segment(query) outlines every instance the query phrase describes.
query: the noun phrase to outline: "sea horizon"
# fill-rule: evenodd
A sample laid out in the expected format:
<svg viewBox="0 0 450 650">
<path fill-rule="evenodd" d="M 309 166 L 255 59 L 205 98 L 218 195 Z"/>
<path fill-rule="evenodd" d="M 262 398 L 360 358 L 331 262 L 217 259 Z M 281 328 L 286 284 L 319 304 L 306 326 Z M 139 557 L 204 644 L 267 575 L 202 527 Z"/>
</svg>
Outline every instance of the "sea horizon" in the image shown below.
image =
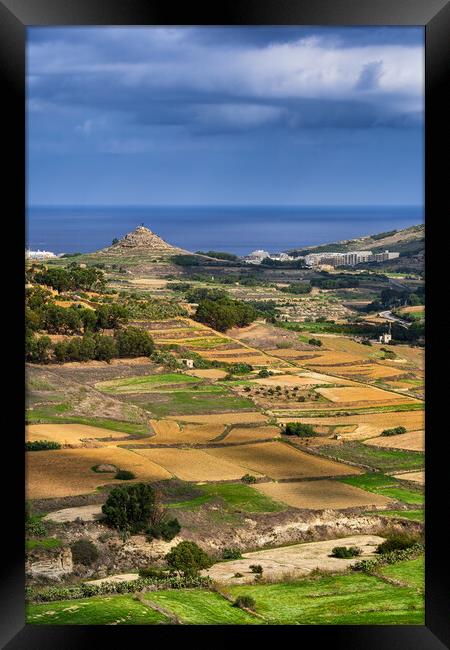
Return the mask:
<svg viewBox="0 0 450 650">
<path fill-rule="evenodd" d="M 295 248 L 324 244 L 417 225 L 424 222 L 423 205 L 379 205 L 375 206 L 353 205 L 346 206 L 290 205 L 113 205 L 51 206 L 37 205 L 27 206 L 26 246 L 31 249 L 44 249 L 57 253 L 88 253 L 110 245 L 113 238 L 120 238 L 142 224 L 170 243 L 193 252 L 200 250 L 218 250 L 243 256 L 258 248 L 273 253 Z"/>
</svg>

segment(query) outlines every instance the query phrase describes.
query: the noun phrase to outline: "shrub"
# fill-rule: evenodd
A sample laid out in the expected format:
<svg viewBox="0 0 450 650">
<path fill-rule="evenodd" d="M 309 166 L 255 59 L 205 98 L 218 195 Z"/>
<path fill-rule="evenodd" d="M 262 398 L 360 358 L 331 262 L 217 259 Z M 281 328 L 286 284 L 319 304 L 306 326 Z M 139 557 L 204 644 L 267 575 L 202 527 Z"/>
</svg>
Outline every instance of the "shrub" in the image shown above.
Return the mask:
<svg viewBox="0 0 450 650">
<path fill-rule="evenodd" d="M 332 549 L 331 556 L 337 558 L 343 558 L 343 559 L 355 557 L 361 555 L 362 551 L 360 548 L 354 546 L 350 547 L 341 546 L 337 546 Z"/>
<path fill-rule="evenodd" d="M 147 578 L 162 579 L 167 577 L 167 572 L 162 569 L 158 567 L 146 567 L 148 568 L 143 568 L 139 570 L 139 576 L 142 578 Z"/>
<path fill-rule="evenodd" d="M 166 541 L 170 541 L 181 531 L 181 526 L 178 520 L 175 518 L 170 520 L 161 522 L 155 525 L 151 526 L 147 529 L 147 537 L 150 542 L 153 538 L 158 539 L 162 539 Z"/>
<path fill-rule="evenodd" d="M 73 560 L 75 564 L 91 565 L 98 557 L 98 551 L 96 545 L 91 541 L 87 539 L 80 539 L 72 544 L 71 547 Z"/>
<path fill-rule="evenodd" d="M 233 577 L 236 578 L 244 577 L 243 576 L 243 574 L 239 572 L 236 572 Z"/>
<path fill-rule="evenodd" d="M 102 507 L 102 511 L 106 518 L 106 523 L 115 528 L 126 533 L 137 533 L 147 528 L 152 514 L 155 508 L 155 490 L 149 485 L 141 483 L 116 487 L 111 490 L 105 503 Z"/>
<path fill-rule="evenodd" d="M 136 327 L 131 327 L 131 326 L 119 331 L 116 336 L 116 342 L 118 353 L 120 357 L 129 357 L 150 356 L 154 350 L 154 343 L 152 338 L 146 330 Z"/>
<path fill-rule="evenodd" d="M 396 532 L 389 533 L 387 539 L 378 546 L 376 552 L 383 555 L 384 554 L 399 550 L 406 550 L 414 546 L 418 541 L 418 536 L 416 535 L 405 532 Z"/>
<path fill-rule="evenodd" d="M 249 567 L 252 573 L 260 575 L 263 573 L 263 567 L 260 565 L 249 565 Z"/>
<path fill-rule="evenodd" d="M 319 347 L 323 345 L 322 341 L 320 339 L 312 338 L 308 340 L 308 342 L 311 346 L 312 345 Z"/>
<path fill-rule="evenodd" d="M 269 371 L 266 369 L 268 368 L 264 368 L 259 371 L 258 376 L 262 378 L 266 378 L 269 377 Z"/>
<path fill-rule="evenodd" d="M 249 474 L 245 474 L 241 479 L 242 482 L 250 484 L 252 483 L 256 483 L 257 482 L 257 478 L 254 476 Z"/>
<path fill-rule="evenodd" d="M 61 444 L 55 441 L 41 440 L 36 441 L 27 441 L 25 444 L 25 451 L 33 451 L 48 450 L 59 449 L 61 448 Z"/>
<path fill-rule="evenodd" d="M 306 424 L 299 422 L 292 423 L 288 423 L 285 425 L 283 433 L 286 435 L 295 435 L 301 437 L 311 437 L 316 435 L 314 430 L 314 426 L 310 424 Z M 300 397 L 298 401 L 303 401 Z"/>
<path fill-rule="evenodd" d="M 224 548 L 222 552 L 222 559 L 226 560 L 229 559 L 242 559 L 242 555 L 239 549 L 233 548 Z"/>
<path fill-rule="evenodd" d="M 379 435 L 387 437 L 406 433 L 406 428 L 402 426 L 396 426 L 398 427 L 383 430 L 381 434 Z"/>
<path fill-rule="evenodd" d="M 254 610 L 256 606 L 256 602 L 255 602 L 254 598 L 248 595 L 242 595 L 237 597 L 233 605 L 234 607 L 238 607 L 242 609 L 245 609 Z"/>
<path fill-rule="evenodd" d="M 211 561 L 209 557 L 195 542 L 187 541 L 183 541 L 173 548 L 165 557 L 168 564 L 171 568 L 182 574 L 186 577 L 194 577 L 198 575 L 199 570 L 211 567 Z"/>
<path fill-rule="evenodd" d="M 126 470 L 118 470 L 116 474 L 115 473 L 115 478 L 121 480 L 131 480 L 135 478 L 135 474 L 133 472 Z"/>
<path fill-rule="evenodd" d="M 29 516 L 26 520 L 26 535 L 33 537 L 45 537 L 47 534 L 47 528 L 44 522 L 39 518 L 35 516 Z"/>
</svg>

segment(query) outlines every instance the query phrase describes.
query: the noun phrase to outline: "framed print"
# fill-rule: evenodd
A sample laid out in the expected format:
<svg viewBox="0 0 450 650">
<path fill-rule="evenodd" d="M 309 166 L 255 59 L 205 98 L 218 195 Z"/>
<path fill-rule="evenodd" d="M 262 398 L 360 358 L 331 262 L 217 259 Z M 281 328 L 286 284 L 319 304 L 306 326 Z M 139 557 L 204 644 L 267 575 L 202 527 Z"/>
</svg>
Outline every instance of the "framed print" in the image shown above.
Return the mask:
<svg viewBox="0 0 450 650">
<path fill-rule="evenodd" d="M 166 7 L 159 3 L 2 1 L 0 52 L 5 102 L 7 221 L 17 248 L 5 276 L 19 285 L 4 297 L 12 377 L 5 383 L 16 398 L 24 386 L 24 400 L 4 400 L 13 423 L 5 428 L 5 465 L 13 471 L 3 485 L 8 568 L 2 583 L 2 648 L 78 647 L 100 641 L 180 640 L 239 634 L 249 640 L 270 628 L 300 634 L 300 640 L 356 648 L 443 648 L 449 641 L 445 516 L 446 458 L 444 451 L 446 330 L 442 316 L 444 268 L 445 164 L 450 12 L 448 2 L 239 2 L 214 8 Z"/>
</svg>

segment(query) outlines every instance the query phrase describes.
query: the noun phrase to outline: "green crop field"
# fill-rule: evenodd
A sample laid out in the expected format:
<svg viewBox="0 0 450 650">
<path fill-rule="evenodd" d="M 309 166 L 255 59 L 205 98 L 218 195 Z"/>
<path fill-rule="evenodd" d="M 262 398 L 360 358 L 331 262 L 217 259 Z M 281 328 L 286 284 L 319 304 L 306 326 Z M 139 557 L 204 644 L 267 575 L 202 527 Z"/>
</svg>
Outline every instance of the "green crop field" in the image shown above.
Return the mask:
<svg viewBox="0 0 450 650">
<path fill-rule="evenodd" d="M 57 624 L 66 625 L 109 625 L 113 624 L 126 625 L 134 625 L 155 624 L 169 622 L 166 617 L 137 601 L 130 595 L 115 595 L 89 598 L 27 605 L 27 623 L 51 625 Z"/>
<path fill-rule="evenodd" d="M 424 509 L 420 510 L 409 510 L 405 511 L 399 510 L 382 511 L 382 516 L 386 516 L 388 517 L 406 519 L 419 522 L 424 522 L 425 514 Z M 366 515 L 374 515 L 374 512 L 367 512 Z"/>
<path fill-rule="evenodd" d="M 404 487 L 399 481 L 392 477 L 377 473 L 367 474 L 347 477 L 339 480 L 345 483 L 358 487 L 365 490 L 401 501 L 410 505 L 423 505 L 424 501 L 424 495 L 423 490 Z"/>
<path fill-rule="evenodd" d="M 277 512 L 285 510 L 286 506 L 276 502 L 257 491 L 248 485 L 235 483 L 211 484 L 197 486 L 204 494 L 189 500 L 170 504 L 171 508 L 188 508 L 197 507 L 215 498 L 220 498 L 231 508 L 235 510 L 241 510 L 245 512 Z"/>
<path fill-rule="evenodd" d="M 337 446 L 326 446 L 320 447 L 320 453 L 340 460 L 353 462 L 364 465 L 380 471 L 389 472 L 394 472 L 400 470 L 412 470 L 424 468 L 424 454 L 417 452 L 378 448 L 368 446 L 356 441 L 349 441 Z"/>
<path fill-rule="evenodd" d="M 232 606 L 232 604 L 217 593 L 205 590 L 195 589 L 188 590 L 177 590 L 154 592 L 145 596 L 147 600 L 152 601 L 176 614 L 184 623 L 191 624 L 258 624 L 260 620 L 240 609 Z"/>
<path fill-rule="evenodd" d="M 118 394 L 124 393 L 147 392 L 153 390 L 155 387 L 185 384 L 195 384 L 200 382 L 200 379 L 188 375 L 173 373 L 165 374 L 145 376 L 138 376 L 96 383 L 95 387 L 103 392 Z"/>
<path fill-rule="evenodd" d="M 145 402 L 136 402 L 157 417 L 163 417 L 168 415 L 189 414 L 196 414 L 232 411 L 243 409 L 254 410 L 255 407 L 252 401 L 246 398 L 237 397 L 224 391 L 211 390 L 213 391 L 185 391 L 165 393 L 153 393 L 151 401 Z"/>
</svg>

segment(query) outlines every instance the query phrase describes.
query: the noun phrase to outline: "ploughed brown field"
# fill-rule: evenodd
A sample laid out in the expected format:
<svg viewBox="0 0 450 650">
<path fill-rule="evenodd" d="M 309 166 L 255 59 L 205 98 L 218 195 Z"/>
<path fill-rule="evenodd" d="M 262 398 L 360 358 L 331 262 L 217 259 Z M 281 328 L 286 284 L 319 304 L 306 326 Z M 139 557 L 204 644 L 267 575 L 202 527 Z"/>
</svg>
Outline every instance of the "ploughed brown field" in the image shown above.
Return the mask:
<svg viewBox="0 0 450 650">
<path fill-rule="evenodd" d="M 314 480 L 299 482 L 286 482 L 280 483 L 272 482 L 255 484 L 255 488 L 265 495 L 277 501 L 283 502 L 290 506 L 301 509 L 343 509 L 357 507 L 367 507 L 371 506 L 382 507 L 391 503 L 391 499 L 377 494 L 367 492 L 361 489 L 338 481 L 328 480 Z"/>
<path fill-rule="evenodd" d="M 349 475 L 362 473 L 360 469 L 341 463 L 318 457 L 293 448 L 287 444 L 280 442 L 255 443 L 254 444 L 215 448 L 206 450 L 209 455 L 221 460 L 225 460 L 239 465 L 246 468 L 247 472 L 262 474 L 274 479 L 317 477 Z"/>
<path fill-rule="evenodd" d="M 171 472 L 130 450 L 116 447 L 100 447 L 98 448 L 84 448 L 31 452 L 26 453 L 26 476 L 27 498 L 32 499 L 71 496 L 93 492 L 98 486 L 114 483 L 123 483 L 114 479 L 114 473 L 97 473 L 92 470 L 93 466 L 100 464 L 111 464 L 121 469 L 132 471 L 136 477 L 135 481 L 156 481 L 172 477 Z"/>
<path fill-rule="evenodd" d="M 412 431 L 397 435 L 391 436 L 382 436 L 368 440 L 365 444 L 384 448 L 399 449 L 424 452 L 425 448 L 425 433 L 422 429 L 418 431 Z"/>
<path fill-rule="evenodd" d="M 359 386 L 340 387 L 322 388 L 318 388 L 317 392 L 327 399 L 333 402 L 338 403 L 365 402 L 376 402 L 380 405 L 385 404 L 406 403 L 414 400 L 406 396 L 399 395 L 370 386 L 364 386 Z"/>
</svg>

